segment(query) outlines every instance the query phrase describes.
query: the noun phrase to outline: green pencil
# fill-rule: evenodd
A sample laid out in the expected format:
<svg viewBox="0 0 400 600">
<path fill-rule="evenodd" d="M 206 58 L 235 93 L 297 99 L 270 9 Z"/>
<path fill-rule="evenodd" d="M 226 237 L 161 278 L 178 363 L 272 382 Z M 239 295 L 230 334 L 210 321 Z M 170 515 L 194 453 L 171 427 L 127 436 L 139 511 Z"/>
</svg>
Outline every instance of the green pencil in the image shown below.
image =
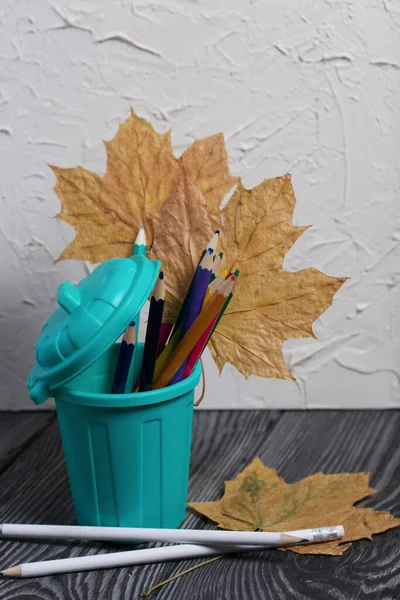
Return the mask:
<svg viewBox="0 0 400 600">
<path fill-rule="evenodd" d="M 234 285 L 234 287 L 229 295 L 222 308 L 213 327 L 207 340 L 207 342 L 205 346 L 206 347 L 211 338 L 221 319 L 225 311 L 231 300 L 236 287 L 237 282 L 236 278 Z M 237 278 L 240 272 L 239 268 L 238 270 L 235 270 L 233 274 Z"/>
<path fill-rule="evenodd" d="M 212 274 L 210 279 L 210 283 L 211 282 L 217 277 L 218 273 L 224 253 L 220 252 L 219 254 L 214 257 L 214 260 L 212 270 Z"/>
</svg>

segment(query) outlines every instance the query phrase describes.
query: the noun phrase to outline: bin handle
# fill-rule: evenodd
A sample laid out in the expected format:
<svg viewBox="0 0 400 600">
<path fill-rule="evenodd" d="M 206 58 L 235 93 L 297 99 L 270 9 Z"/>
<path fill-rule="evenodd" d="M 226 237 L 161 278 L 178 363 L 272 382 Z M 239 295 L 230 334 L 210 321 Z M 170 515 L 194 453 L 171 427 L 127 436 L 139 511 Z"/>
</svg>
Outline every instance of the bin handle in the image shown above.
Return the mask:
<svg viewBox="0 0 400 600">
<path fill-rule="evenodd" d="M 198 407 L 202 401 L 204 397 L 205 393 L 205 389 L 206 385 L 205 380 L 205 372 L 203 362 L 201 356 L 200 358 L 201 367 L 202 375 L 202 383 L 203 383 L 202 387 L 202 391 L 200 397 L 194 404 L 195 407 Z"/>
</svg>

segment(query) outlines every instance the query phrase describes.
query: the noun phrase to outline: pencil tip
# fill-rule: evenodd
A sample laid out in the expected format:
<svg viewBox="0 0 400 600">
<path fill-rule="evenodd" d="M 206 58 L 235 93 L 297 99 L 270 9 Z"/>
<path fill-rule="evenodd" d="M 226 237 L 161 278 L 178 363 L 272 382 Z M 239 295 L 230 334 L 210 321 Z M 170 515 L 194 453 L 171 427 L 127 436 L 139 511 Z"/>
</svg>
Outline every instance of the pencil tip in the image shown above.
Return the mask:
<svg viewBox="0 0 400 600">
<path fill-rule="evenodd" d="M 205 269 L 212 270 L 213 260 L 213 254 L 214 252 L 212 248 L 208 248 L 208 250 L 200 262 L 200 265 L 201 269 Z"/>
<path fill-rule="evenodd" d="M 146 245 L 146 240 L 145 231 L 143 226 L 142 225 L 139 229 L 137 236 L 135 240 L 135 245 L 139 246 L 143 246 Z"/>
<path fill-rule="evenodd" d="M 220 234 L 220 230 L 218 228 L 215 232 L 215 234 L 219 235 Z"/>
<path fill-rule="evenodd" d="M 160 271 L 159 275 L 159 279 L 162 280 L 164 279 L 164 272 L 162 271 Z"/>
<path fill-rule="evenodd" d="M 0 572 L 1 576 L 4 577 L 15 577 L 19 578 L 22 574 L 21 567 L 20 565 L 16 565 L 18 566 L 11 567 L 5 570 L 1 571 Z"/>
<path fill-rule="evenodd" d="M 135 321 L 131 321 L 129 325 L 129 327 L 131 327 L 135 326 Z"/>
</svg>

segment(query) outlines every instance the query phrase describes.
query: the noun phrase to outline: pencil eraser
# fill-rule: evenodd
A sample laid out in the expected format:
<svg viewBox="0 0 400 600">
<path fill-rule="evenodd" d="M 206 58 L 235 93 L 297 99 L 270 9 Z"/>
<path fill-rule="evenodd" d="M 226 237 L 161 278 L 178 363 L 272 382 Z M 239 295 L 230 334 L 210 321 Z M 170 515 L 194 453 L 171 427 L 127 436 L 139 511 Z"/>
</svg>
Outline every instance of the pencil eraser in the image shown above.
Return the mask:
<svg viewBox="0 0 400 600">
<path fill-rule="evenodd" d="M 337 537 L 340 538 L 344 537 L 345 534 L 344 527 L 341 525 L 337 526 L 336 525 L 337 533 Z"/>
</svg>

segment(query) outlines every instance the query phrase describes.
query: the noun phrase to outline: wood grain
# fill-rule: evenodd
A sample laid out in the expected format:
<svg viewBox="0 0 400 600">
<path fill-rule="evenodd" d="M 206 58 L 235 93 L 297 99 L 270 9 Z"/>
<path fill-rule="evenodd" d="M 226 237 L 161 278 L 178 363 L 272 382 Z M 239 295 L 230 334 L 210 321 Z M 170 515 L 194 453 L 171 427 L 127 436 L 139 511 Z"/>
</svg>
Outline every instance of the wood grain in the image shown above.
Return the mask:
<svg viewBox="0 0 400 600">
<path fill-rule="evenodd" d="M 311 411 L 307 412 L 253 411 L 200 411 L 195 415 L 189 496 L 191 500 L 218 499 L 223 492 L 223 480 L 234 478 L 257 454 L 269 467 L 275 467 L 289 483 L 317 471 L 332 472 L 369 470 L 372 476 L 372 485 L 380 491 L 363 504 L 400 515 L 400 413 L 385 411 Z M 159 600 L 185 599 L 196 600 L 273 599 L 396 600 L 400 598 L 400 572 L 399 549 L 400 533 L 399 529 L 375 536 L 374 541 L 359 541 L 342 557 L 301 556 L 290 552 L 268 551 L 254 555 L 227 557 L 197 570 L 166 586 L 149 597 Z M 43 421 L 45 429 L 35 437 L 34 442 L 21 450 L 0 476 L 0 521 L 73 523 L 73 512 L 57 426 Z M 201 561 L 181 562 L 28 580 L 0 580 L 0 599 L 94 600 L 139 598 L 139 592 Z M 46 544 L 2 540 L 0 547 L 0 565 L 8 566 L 18 562 L 82 555 L 117 550 L 120 546 L 91 543 Z M 188 513 L 185 527 L 213 527 L 209 523 L 193 513 Z M 42 413 L 37 419 L 46 419 Z"/>
<path fill-rule="evenodd" d="M 41 413 L 12 413 L 0 412 L 0 473 L 6 468 L 23 449 L 33 442 L 36 437 L 50 422 L 55 420 L 55 416 L 53 412 Z"/>
</svg>

